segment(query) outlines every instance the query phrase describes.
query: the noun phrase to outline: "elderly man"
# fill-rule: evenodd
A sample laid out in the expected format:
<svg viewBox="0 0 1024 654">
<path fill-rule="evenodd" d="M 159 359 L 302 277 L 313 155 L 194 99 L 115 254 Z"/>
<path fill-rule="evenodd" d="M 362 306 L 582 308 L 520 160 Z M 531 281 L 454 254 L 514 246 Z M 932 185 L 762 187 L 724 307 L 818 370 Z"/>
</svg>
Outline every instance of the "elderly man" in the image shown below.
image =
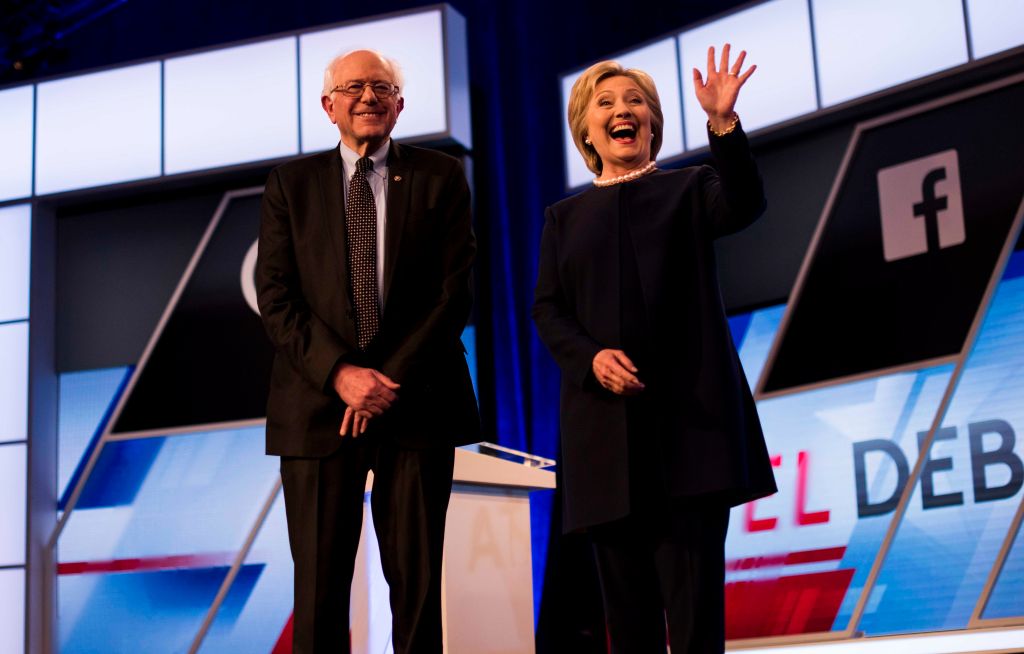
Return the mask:
<svg viewBox="0 0 1024 654">
<path fill-rule="evenodd" d="M 267 453 L 280 456 L 290 544 L 295 567 L 293 638 L 295 654 L 349 651 L 349 594 L 362 518 L 364 489 L 368 470 L 374 473 L 371 505 L 384 573 L 390 588 L 395 653 L 442 651 L 440 578 L 446 512 L 451 489 L 455 446 L 478 439 L 479 418 L 460 336 L 470 314 L 471 268 L 475 253 L 468 185 L 459 161 L 441 153 L 395 143 L 389 137 L 405 104 L 398 65 L 378 53 L 360 49 L 337 58 L 327 66 L 321 103 L 341 135 L 338 148 L 284 164 L 271 171 L 263 197 L 256 276 L 261 317 L 276 350 L 267 409 Z"/>
</svg>

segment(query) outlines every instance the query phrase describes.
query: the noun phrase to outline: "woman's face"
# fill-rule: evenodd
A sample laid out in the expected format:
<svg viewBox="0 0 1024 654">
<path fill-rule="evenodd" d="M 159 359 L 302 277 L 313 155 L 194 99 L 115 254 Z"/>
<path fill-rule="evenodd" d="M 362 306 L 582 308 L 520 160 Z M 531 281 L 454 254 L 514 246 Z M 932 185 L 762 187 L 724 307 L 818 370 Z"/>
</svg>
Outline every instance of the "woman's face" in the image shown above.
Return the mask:
<svg viewBox="0 0 1024 654">
<path fill-rule="evenodd" d="M 650 159 L 652 137 L 650 111 L 649 106 L 639 86 L 631 78 L 624 76 L 614 76 L 605 79 L 597 84 L 587 112 L 587 135 L 602 161 L 602 178 L 614 177 L 646 165 Z"/>
</svg>

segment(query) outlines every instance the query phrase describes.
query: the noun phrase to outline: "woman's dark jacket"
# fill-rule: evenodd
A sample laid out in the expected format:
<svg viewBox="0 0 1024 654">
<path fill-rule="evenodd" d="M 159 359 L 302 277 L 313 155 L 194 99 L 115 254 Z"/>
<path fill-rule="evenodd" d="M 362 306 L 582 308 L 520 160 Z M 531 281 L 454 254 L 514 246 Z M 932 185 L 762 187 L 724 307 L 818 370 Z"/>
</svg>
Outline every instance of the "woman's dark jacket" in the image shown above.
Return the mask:
<svg viewBox="0 0 1024 654">
<path fill-rule="evenodd" d="M 713 244 L 715 238 L 745 228 L 765 211 L 764 189 L 742 130 L 721 137 L 708 135 L 715 165 L 660 171 L 627 183 L 590 189 L 553 205 L 546 210 L 533 312 L 539 335 L 563 371 L 560 398 L 564 516 L 563 529 L 569 531 L 624 517 L 631 509 L 625 398 L 600 388 L 590 368 L 595 355 L 604 348 L 621 348 L 619 220 L 630 233 L 647 315 L 649 351 L 655 353 L 658 364 L 638 374 L 659 403 L 656 433 L 630 437 L 657 450 L 643 459 L 662 463 L 652 471 L 671 497 L 702 496 L 734 505 L 773 493 L 776 487 L 756 408 L 731 337 L 719 288 Z"/>
</svg>

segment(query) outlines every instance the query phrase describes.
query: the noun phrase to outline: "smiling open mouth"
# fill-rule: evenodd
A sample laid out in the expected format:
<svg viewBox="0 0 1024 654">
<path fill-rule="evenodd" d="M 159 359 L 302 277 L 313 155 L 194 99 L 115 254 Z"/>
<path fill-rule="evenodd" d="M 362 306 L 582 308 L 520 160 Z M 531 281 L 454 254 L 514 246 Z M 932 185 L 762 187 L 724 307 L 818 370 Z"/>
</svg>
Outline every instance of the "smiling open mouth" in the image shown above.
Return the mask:
<svg viewBox="0 0 1024 654">
<path fill-rule="evenodd" d="M 631 143 L 635 140 L 637 133 L 637 129 L 633 124 L 627 123 L 620 123 L 613 126 L 612 127 L 609 132 L 610 136 L 614 141 L 622 143 Z"/>
</svg>

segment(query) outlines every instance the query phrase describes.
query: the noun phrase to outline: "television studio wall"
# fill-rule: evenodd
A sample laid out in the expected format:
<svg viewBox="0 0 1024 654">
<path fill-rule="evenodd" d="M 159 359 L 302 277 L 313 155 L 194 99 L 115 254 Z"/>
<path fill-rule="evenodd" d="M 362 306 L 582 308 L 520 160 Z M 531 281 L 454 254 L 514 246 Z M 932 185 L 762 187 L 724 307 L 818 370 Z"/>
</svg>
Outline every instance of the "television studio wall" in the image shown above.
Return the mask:
<svg viewBox="0 0 1024 654">
<path fill-rule="evenodd" d="M 169 651 L 185 651 L 191 644 L 247 533 L 263 528 L 203 643 L 204 651 L 271 651 L 290 617 L 290 561 L 279 496 L 265 521 L 253 526 L 277 480 L 277 462 L 262 454 L 266 367 L 271 353 L 256 312 L 246 300 L 247 256 L 256 238 L 260 188 L 270 167 L 291 157 L 336 146 L 338 132 L 323 116 L 319 100 L 325 62 L 344 51 L 372 45 L 401 60 L 408 82 L 402 94 L 418 106 L 396 126 L 395 137 L 462 155 L 472 149 L 464 18 L 445 4 L 48 80 L 0 90 L 0 272 L 4 285 L 0 290 L 0 462 L 4 524 L 0 532 L 1 651 L 26 650 L 26 562 L 38 548 L 55 563 L 56 582 L 42 592 L 55 596 L 56 651 L 139 651 L 140 643 L 164 643 Z M 57 489 L 57 514 L 50 503 L 48 533 L 33 539 L 29 486 L 45 499 L 46 473 L 30 476 L 29 443 L 42 454 L 45 428 L 29 436 L 29 388 L 50 377 L 55 423 L 52 483 Z M 224 84 L 257 88 L 268 101 L 239 113 Z M 251 386 L 231 393 L 212 368 L 244 370 Z M 187 334 L 198 323 L 225 336 L 205 353 Z M 29 288 L 47 326 L 30 342 Z M 28 358 L 52 341 L 61 346 L 36 370 Z M 475 371 L 474 326 L 462 335 Z M 220 308 L 213 317 L 194 313 L 209 308 L 210 292 Z M 154 406 L 168 407 L 163 419 L 152 422 Z"/>
<path fill-rule="evenodd" d="M 763 306 L 733 314 L 730 324 L 748 379 L 759 387 L 758 401 L 781 492 L 733 512 L 727 547 L 728 638 L 790 640 L 809 633 L 831 638 L 971 629 L 965 651 L 987 645 L 980 627 L 1024 623 L 1024 547 L 1018 536 L 1024 476 L 1024 381 L 1024 253 L 1019 243 L 1024 136 L 1008 111 L 1022 105 L 1020 78 L 944 94 L 936 106 L 907 105 L 908 116 L 871 115 L 871 104 L 887 94 L 1018 51 L 1024 43 L 1024 6 L 1003 0 L 881 1 L 772 0 L 751 5 L 610 57 L 651 72 L 659 82 L 666 115 L 664 165 L 680 165 L 706 153 L 703 120 L 692 98 L 691 66 L 702 66 L 706 45 L 730 39 L 758 55 L 759 68 L 739 106 L 769 187 L 798 188 L 792 169 L 804 169 L 808 197 L 773 198 L 766 229 L 784 242 L 786 211 L 806 224 L 787 258 L 790 268 L 767 282 L 738 265 L 758 233 L 722 245 L 723 283 L 728 306 Z M 30 273 L 48 265 L 56 278 L 52 306 L 41 302 L 36 314 L 59 331 L 55 363 L 55 485 L 63 520 L 54 524 L 58 651 L 135 652 L 140 642 L 164 643 L 168 652 L 188 649 L 206 618 L 212 619 L 200 651 L 279 651 L 290 614 L 291 568 L 280 498 L 273 496 L 277 463 L 262 454 L 262 427 L 250 408 L 175 424 L 145 424 L 118 436 L 114 425 L 176 307 L 169 304 L 214 216 L 225 224 L 254 218 L 260 181 L 273 163 L 337 143 L 314 98 L 324 62 L 337 52 L 368 42 L 410 64 L 408 94 L 432 100 L 401 119 L 395 137 L 458 151 L 472 150 L 463 21 L 450 7 L 436 7 L 0 89 L 0 423 L 1 516 L 0 541 L 0 650 L 24 651 L 26 585 L 31 583 L 30 456 L 37 419 L 29 405 L 32 338 L 47 331 L 30 316 Z M 960 197 L 962 240 L 941 222 L 936 243 L 890 263 L 901 269 L 888 277 L 880 171 L 953 149 L 959 156 L 933 197 Z M 886 289 L 902 288 L 908 271 L 919 278 L 941 270 L 970 270 L 973 289 L 953 304 L 926 292 L 921 306 L 937 309 L 911 322 L 930 344 L 936 324 L 958 323 L 931 354 L 785 380 L 785 367 L 836 352 L 872 345 L 908 328 L 885 312 L 902 298 L 879 299 Z M 249 116 L 223 110 L 221 81 L 261 86 L 273 100 Z M 881 125 L 842 120 L 783 146 L 771 135 L 858 106 Z M 89 316 L 105 314 L 97 287 L 113 287 L 142 306 L 135 326 Z M 252 549 L 213 616 L 209 610 L 247 533 L 256 533 Z M 871 155 L 872 137 L 890 145 L 908 128 L 921 132 L 893 161 Z M 590 179 L 566 136 L 565 187 L 577 188 Z M 855 255 L 872 259 L 879 269 L 860 303 Z M 800 317 L 817 292 L 833 299 L 828 316 Z M 837 269 L 822 268 L 832 242 L 850 259 Z M 225 302 L 252 323 L 237 282 Z M 842 320 L 877 329 L 860 345 Z M 879 60 L 862 57 L 864 30 L 871 30 Z M 244 237 L 224 246 L 241 261 L 249 244 Z M 816 320 L 827 327 L 802 338 L 789 337 Z M 555 81 L 566 93 L 581 68 Z M 73 117 L 62 100 L 71 93 L 80 101 Z M 993 114 L 1006 131 L 986 129 Z M 125 240 L 109 258 L 113 234 Z M 978 125 L 977 143 L 962 127 Z M 767 385 L 773 371 L 784 381 Z"/>
</svg>

